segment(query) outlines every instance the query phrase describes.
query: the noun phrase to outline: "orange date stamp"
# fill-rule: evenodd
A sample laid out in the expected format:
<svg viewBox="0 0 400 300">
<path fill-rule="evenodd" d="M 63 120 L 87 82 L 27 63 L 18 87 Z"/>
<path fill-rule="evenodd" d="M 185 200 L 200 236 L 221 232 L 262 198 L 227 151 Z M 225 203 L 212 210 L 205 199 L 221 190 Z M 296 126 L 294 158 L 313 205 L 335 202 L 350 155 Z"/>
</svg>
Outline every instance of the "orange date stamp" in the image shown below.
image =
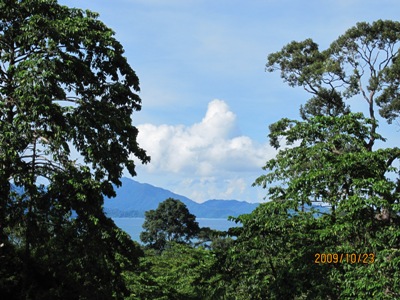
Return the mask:
<svg viewBox="0 0 400 300">
<path fill-rule="evenodd" d="M 375 254 L 373 253 L 315 253 L 314 258 L 314 263 L 317 264 L 338 264 L 343 263 L 358 264 L 356 263 L 363 264 L 371 264 L 375 262 Z"/>
</svg>

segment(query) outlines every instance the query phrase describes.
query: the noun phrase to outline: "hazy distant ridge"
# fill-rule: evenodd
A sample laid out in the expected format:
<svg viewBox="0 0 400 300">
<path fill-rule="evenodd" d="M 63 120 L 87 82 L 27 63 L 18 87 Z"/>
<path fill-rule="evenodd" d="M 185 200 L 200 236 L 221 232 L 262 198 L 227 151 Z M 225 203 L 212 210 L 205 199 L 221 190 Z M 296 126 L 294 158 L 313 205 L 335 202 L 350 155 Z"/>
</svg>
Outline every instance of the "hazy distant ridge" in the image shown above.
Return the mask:
<svg viewBox="0 0 400 300">
<path fill-rule="evenodd" d="M 199 218 L 226 218 L 229 216 L 237 216 L 241 214 L 249 213 L 256 208 L 258 204 L 235 200 L 209 200 L 200 204 L 184 196 L 176 194 L 168 190 L 150 185 L 151 184 L 140 183 L 131 179 L 126 178 L 122 178 L 122 186 L 116 190 L 117 197 L 111 199 L 105 198 L 104 208 L 108 216 L 113 217 L 143 217 L 145 211 L 157 208 L 158 204 L 168 198 L 173 198 L 181 200 L 188 207 L 189 211 Z"/>
</svg>

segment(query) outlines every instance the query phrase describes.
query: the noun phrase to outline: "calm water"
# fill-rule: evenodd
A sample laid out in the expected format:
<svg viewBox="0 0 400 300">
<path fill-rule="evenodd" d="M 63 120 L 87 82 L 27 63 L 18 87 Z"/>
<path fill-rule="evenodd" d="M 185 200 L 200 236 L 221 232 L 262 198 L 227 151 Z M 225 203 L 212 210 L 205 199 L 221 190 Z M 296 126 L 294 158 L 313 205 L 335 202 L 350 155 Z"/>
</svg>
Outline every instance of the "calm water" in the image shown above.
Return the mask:
<svg viewBox="0 0 400 300">
<path fill-rule="evenodd" d="M 140 234 L 143 230 L 142 225 L 144 221 L 144 218 L 113 218 L 115 224 L 129 234 L 133 240 L 140 242 Z M 199 224 L 200 227 L 209 227 L 216 230 L 227 230 L 228 228 L 238 226 L 235 222 L 228 221 L 227 219 L 222 219 L 200 218 L 196 218 L 196 220 Z"/>
</svg>

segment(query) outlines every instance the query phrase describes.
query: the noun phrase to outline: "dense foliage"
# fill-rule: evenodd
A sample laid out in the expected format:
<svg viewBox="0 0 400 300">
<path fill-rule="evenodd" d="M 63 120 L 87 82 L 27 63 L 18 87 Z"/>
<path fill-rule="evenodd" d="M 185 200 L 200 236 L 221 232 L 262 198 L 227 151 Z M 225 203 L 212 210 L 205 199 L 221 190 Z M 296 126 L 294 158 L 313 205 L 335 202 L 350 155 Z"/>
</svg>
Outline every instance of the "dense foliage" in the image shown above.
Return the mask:
<svg viewBox="0 0 400 300">
<path fill-rule="evenodd" d="M 268 188 L 269 203 L 263 204 L 251 214 L 241 216 L 235 220 L 243 223 L 243 229 L 231 251 L 230 261 L 238 279 L 230 288 L 244 300 L 249 293 L 256 299 L 399 299 L 400 257 L 400 191 L 399 170 L 395 163 L 399 161 L 400 151 L 398 147 L 374 149 L 377 141 L 387 141 L 378 132 L 379 119 L 375 112 L 377 105 L 380 105 L 380 114 L 390 122 L 398 115 L 397 83 L 392 79 L 398 76 L 397 70 L 400 40 L 400 22 L 378 21 L 371 24 L 360 23 L 333 42 L 327 50 L 319 52 L 318 45 L 311 40 L 290 43 L 279 52 L 271 54 L 268 58 L 267 69 L 271 71 L 279 70 L 283 79 L 291 86 L 301 86 L 313 96 L 300 110 L 301 120 L 290 120 L 285 118 L 271 125 L 269 134 L 271 145 L 280 150 L 276 157 L 268 161 L 264 168 L 268 172 L 257 179 L 255 184 Z M 345 101 L 365 100 L 367 116 L 360 112 L 352 112 Z M 318 203 L 330 207 L 328 214 L 311 208 Z M 246 278 L 247 283 L 243 283 L 239 278 Z"/>
<path fill-rule="evenodd" d="M 100 22 L 96 13 L 61 6 L 54 0 L 12 1 L 0 1 L 0 241 L 0 288 L 3 299 L 66 299 L 121 298 L 126 291 L 125 283 L 120 275 L 122 263 L 127 269 L 133 269 L 142 251 L 102 212 L 103 195 L 113 196 L 112 184 L 119 185 L 124 167 L 135 176 L 135 167 L 131 154 L 144 163 L 150 159 L 137 143 L 137 130 L 132 124 L 131 114 L 141 107 L 141 100 L 135 92 L 139 91 L 138 78 L 123 55 L 123 48 L 115 38 L 113 31 Z M 75 160 L 77 153 L 82 157 L 79 161 Z"/>
<path fill-rule="evenodd" d="M 208 250 L 201 248 L 195 248 L 186 244 L 171 242 L 166 250 L 160 252 L 153 250 L 146 250 L 145 255 L 141 260 L 141 270 L 134 272 L 128 272 L 124 274 L 131 290 L 131 296 L 127 299 L 147 299 L 151 300 L 188 299 L 216 299 L 210 296 L 210 289 L 219 281 L 219 277 L 215 276 L 214 266 L 216 261 L 215 254 Z"/>
<path fill-rule="evenodd" d="M 143 225 L 144 231 L 140 234 L 140 239 L 151 248 L 161 251 L 166 247 L 168 243 L 173 242 L 190 244 L 192 238 L 196 237 L 200 232 L 200 228 L 197 222 L 195 221 L 196 217 L 190 213 L 185 204 L 179 200 L 171 198 L 169 198 L 160 203 L 157 209 L 148 211 L 145 214 L 145 220 Z"/>
</svg>

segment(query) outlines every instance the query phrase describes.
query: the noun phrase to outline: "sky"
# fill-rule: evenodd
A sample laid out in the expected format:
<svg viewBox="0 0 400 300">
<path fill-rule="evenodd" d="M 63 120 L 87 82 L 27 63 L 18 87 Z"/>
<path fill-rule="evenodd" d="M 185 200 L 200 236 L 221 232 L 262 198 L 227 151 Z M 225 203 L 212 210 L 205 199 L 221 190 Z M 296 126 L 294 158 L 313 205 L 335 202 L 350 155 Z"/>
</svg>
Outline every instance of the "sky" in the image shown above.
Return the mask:
<svg viewBox="0 0 400 300">
<path fill-rule="evenodd" d="M 268 125 L 284 117 L 299 119 L 299 106 L 305 103 L 310 95 L 300 88 L 291 88 L 282 81 L 278 72 L 270 74 L 264 70 L 268 54 L 276 52 L 293 40 L 300 41 L 310 37 L 323 49 L 347 30 L 358 22 L 372 22 L 379 19 L 399 20 L 400 2 L 396 0 L 335 0 L 303 0 L 140 0 L 84 1 L 62 0 L 60 4 L 92 10 L 100 14 L 99 19 L 115 31 L 115 35 L 124 47 L 128 61 L 139 77 L 141 90 L 142 110 L 133 114 L 133 123 L 139 130 L 138 143 L 151 157 L 151 162 L 143 166 L 138 164 L 135 180 L 161 187 L 199 202 L 211 199 L 233 199 L 255 202 L 265 202 L 266 190 L 251 185 L 263 173 L 262 166 L 278 152 L 268 144 Z M 390 140 L 397 138 L 400 127 L 395 125 L 388 126 L 381 120 L 382 133 Z"/>
</svg>

